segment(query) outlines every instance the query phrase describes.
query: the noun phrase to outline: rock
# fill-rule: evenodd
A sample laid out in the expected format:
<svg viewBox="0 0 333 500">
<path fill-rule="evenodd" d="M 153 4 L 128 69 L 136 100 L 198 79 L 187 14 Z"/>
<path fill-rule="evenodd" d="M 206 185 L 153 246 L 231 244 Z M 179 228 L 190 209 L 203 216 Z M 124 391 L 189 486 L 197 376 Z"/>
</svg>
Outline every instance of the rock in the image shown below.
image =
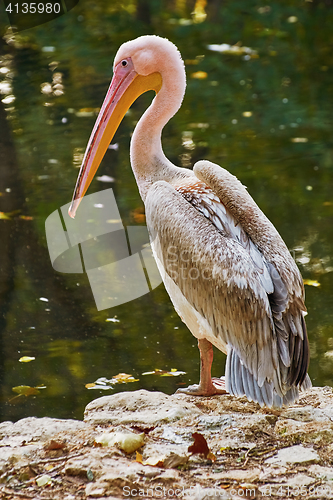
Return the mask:
<svg viewBox="0 0 333 500">
<path fill-rule="evenodd" d="M 219 431 L 227 427 L 229 427 L 235 424 L 234 420 L 233 415 L 203 415 L 198 418 L 199 426 L 199 430 L 214 430 Z"/>
<path fill-rule="evenodd" d="M 127 424 L 138 424 L 144 427 L 153 427 L 163 423 L 174 422 L 186 416 L 198 415 L 202 413 L 194 404 L 187 402 L 183 395 L 171 396 L 158 392 L 151 392 L 144 390 L 137 390 L 139 391 L 119 393 L 109 396 L 105 396 L 93 401 L 87 405 L 84 416 L 86 422 L 96 425 L 110 424 L 114 425 Z"/>
<path fill-rule="evenodd" d="M 261 472 L 260 468 L 255 468 L 251 469 L 232 469 L 225 472 L 211 474 L 208 476 L 213 478 L 217 481 L 226 480 L 234 481 L 239 483 L 242 482 L 248 482 L 250 483 L 258 480 Z"/>
<path fill-rule="evenodd" d="M 0 439 L 5 439 L 4 443 L 7 445 L 6 439 L 14 436 L 18 437 L 21 441 L 25 440 L 26 442 L 43 440 L 45 441 L 62 431 L 71 431 L 83 429 L 85 425 L 82 421 L 57 419 L 46 417 L 41 418 L 31 417 L 22 419 L 15 423 L 6 421 L 0 424 Z"/>
<path fill-rule="evenodd" d="M 314 477 L 328 481 L 333 481 L 333 468 L 331 467 L 326 467 L 315 464 L 310 466 L 309 471 Z"/>
<path fill-rule="evenodd" d="M 105 485 L 100 486 L 98 483 L 88 483 L 85 489 L 85 493 L 87 497 L 95 498 L 99 498 L 103 497 L 106 489 Z"/>
<path fill-rule="evenodd" d="M 298 442 L 320 444 L 326 444 L 333 443 L 333 423 L 330 421 L 313 421 L 307 422 L 288 419 L 289 420 L 279 420 L 275 426 L 275 432 L 293 442 Z"/>
<path fill-rule="evenodd" d="M 318 408 L 314 408 L 308 405 L 304 407 L 291 407 L 282 412 L 280 416 L 286 419 L 292 419 L 297 421 L 308 422 L 330 422 L 330 417 L 322 410 Z"/>
<path fill-rule="evenodd" d="M 296 488 L 299 488 L 307 486 L 315 482 L 313 478 L 305 474 L 301 473 L 295 475 L 290 478 L 288 478 L 286 484 L 287 484 L 296 490 Z"/>
<path fill-rule="evenodd" d="M 295 445 L 295 446 L 284 448 L 278 451 L 277 455 L 266 460 L 265 463 L 268 464 L 286 465 L 289 464 L 305 464 L 317 462 L 321 459 L 320 458 L 317 452 L 311 448 L 306 448 L 301 445 Z"/>
<path fill-rule="evenodd" d="M 268 480 L 273 481 L 281 482 L 281 478 L 278 476 L 285 475 L 287 472 L 287 467 L 281 466 L 279 466 L 275 464 L 272 464 L 274 465 L 268 467 L 264 467 L 261 472 L 259 477 L 260 481 L 264 482 L 268 482 Z"/>
<path fill-rule="evenodd" d="M 28 445 L 20 447 L 19 446 L 13 447 L 0 447 L 0 473 L 4 473 L 8 465 L 13 465 L 23 467 L 29 465 L 33 461 L 39 450 L 39 445 Z"/>
<path fill-rule="evenodd" d="M 327 466 L 332 462 L 333 446 L 333 394 L 331 388 L 316 388 L 301 395 L 299 403 L 281 411 L 271 410 L 228 395 L 197 398 L 183 394 L 170 396 L 146 391 L 127 392 L 98 399 L 87 406 L 86 422 L 44 418 L 28 418 L 16 423 L 6 422 L 0 424 L 0 497 L 16 498 L 15 493 L 24 493 L 30 498 L 39 498 L 44 493 L 53 500 L 73 500 L 84 495 L 87 500 L 111 500 L 129 498 L 152 498 L 162 498 L 179 497 L 195 500 L 221 500 L 259 497 L 261 489 L 269 497 L 292 498 L 299 490 L 304 498 L 303 489 L 312 497 L 327 500 L 333 480 L 333 467 Z M 126 453 L 115 446 L 97 446 L 98 436 L 106 433 L 108 444 L 119 433 L 142 438 L 140 454 Z M 195 431 L 203 435 L 217 460 L 213 463 L 200 454 L 190 455 L 188 448 L 193 442 L 192 435 Z M 50 475 L 50 484 L 38 487 L 35 478 Z"/>
</svg>

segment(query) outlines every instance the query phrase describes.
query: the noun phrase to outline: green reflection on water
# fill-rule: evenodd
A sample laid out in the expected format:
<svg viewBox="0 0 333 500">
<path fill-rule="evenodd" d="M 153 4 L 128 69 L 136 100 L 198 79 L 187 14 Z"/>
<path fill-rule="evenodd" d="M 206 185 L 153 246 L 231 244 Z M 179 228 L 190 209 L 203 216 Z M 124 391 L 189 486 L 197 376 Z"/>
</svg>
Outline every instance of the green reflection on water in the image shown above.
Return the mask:
<svg viewBox="0 0 333 500">
<path fill-rule="evenodd" d="M 332 276 L 333 216 L 332 185 L 333 160 L 332 125 L 332 8 L 322 2 L 272 2 L 269 6 L 254 1 L 209 2 L 208 16 L 203 23 L 192 23 L 193 2 L 100 2 L 83 3 L 62 18 L 20 34 L 15 41 L 0 47 L 1 79 L 8 87 L 4 96 L 8 120 L 0 121 L 2 144 L 0 191 L 0 211 L 9 212 L 17 209 L 34 220 L 20 219 L 18 214 L 10 220 L 0 220 L 0 228 L 3 247 L 1 264 L 1 339 L 2 419 L 16 419 L 30 414 L 82 418 L 84 404 L 101 393 L 86 390 L 84 386 L 102 376 L 110 378 L 120 372 L 131 373 L 140 382 L 116 386 L 114 391 L 143 388 L 173 392 L 179 385 L 198 381 L 199 359 L 196 342 L 176 314 L 162 285 L 147 296 L 107 311 L 97 312 L 86 275 L 59 275 L 51 267 L 45 243 L 44 224 L 47 216 L 71 199 L 81 157 L 111 77 L 113 57 L 120 44 L 141 34 L 154 33 L 170 38 L 179 48 L 186 63 L 188 86 L 183 106 L 175 118 L 165 127 L 163 142 L 166 155 L 176 164 L 188 166 L 203 158 L 219 163 L 238 176 L 281 234 L 298 262 L 304 278 L 319 282 L 321 287 L 306 286 L 311 357 L 310 373 L 315 385 L 333 384 L 333 359 L 329 352 L 333 350 Z M 142 205 L 129 163 L 129 140 L 135 124 L 152 99 L 152 93 L 138 99 L 125 118 L 114 140 L 119 147 L 108 151 L 98 173 L 116 179 L 112 185 L 94 181 L 90 192 L 113 187 L 124 225 L 140 223 L 137 214 Z M 238 42 L 257 51 L 258 57 L 248 59 L 207 50 L 207 45 Z M 48 387 L 34 398 L 21 397 L 9 403 L 14 394 L 10 389 L 20 384 L 34 386 L 44 384 Z M 177 379 L 140 375 L 155 368 L 184 370 L 188 374 Z M 213 375 L 218 376 L 224 372 L 224 355 L 216 353 Z M 22 355 L 36 356 L 36 361 L 26 364 L 17 362 Z M 9 127 L 13 132 L 14 143 L 5 138 Z M 192 78 L 199 71 L 208 74 L 204 79 Z M 116 316 L 120 323 L 106 322 Z M 0 20 L 3 33 L 6 24 Z"/>
</svg>

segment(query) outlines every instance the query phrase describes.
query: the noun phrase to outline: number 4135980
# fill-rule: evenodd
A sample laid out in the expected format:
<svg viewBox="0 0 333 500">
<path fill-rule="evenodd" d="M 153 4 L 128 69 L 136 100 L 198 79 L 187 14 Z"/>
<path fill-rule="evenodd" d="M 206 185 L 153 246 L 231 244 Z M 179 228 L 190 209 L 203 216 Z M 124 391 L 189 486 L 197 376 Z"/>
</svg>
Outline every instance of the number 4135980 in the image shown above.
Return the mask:
<svg viewBox="0 0 333 500">
<path fill-rule="evenodd" d="M 60 3 L 47 3 L 45 4 L 40 2 L 38 3 L 25 3 L 21 4 L 17 3 L 15 4 L 9 3 L 5 10 L 9 13 L 13 13 L 32 14 L 37 13 L 41 14 L 45 13 L 49 14 L 54 13 L 58 14 L 61 10 L 61 6 Z"/>
</svg>

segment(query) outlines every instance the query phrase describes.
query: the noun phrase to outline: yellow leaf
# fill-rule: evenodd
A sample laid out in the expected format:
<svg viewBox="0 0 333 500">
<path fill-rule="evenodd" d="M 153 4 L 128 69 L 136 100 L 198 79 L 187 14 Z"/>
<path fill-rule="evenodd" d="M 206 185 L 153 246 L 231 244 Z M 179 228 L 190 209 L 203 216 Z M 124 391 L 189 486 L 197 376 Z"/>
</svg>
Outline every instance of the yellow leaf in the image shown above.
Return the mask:
<svg viewBox="0 0 333 500">
<path fill-rule="evenodd" d="M 159 456 L 154 456 L 150 457 L 142 463 L 144 464 L 142 465 L 146 465 L 158 467 L 163 467 L 165 456 L 166 455 L 161 455 Z"/>
<path fill-rule="evenodd" d="M 37 389 L 33 387 L 21 385 L 22 386 L 17 386 L 12 388 L 13 392 L 17 393 L 17 394 L 26 396 L 35 395 L 39 393 L 38 389 Z"/>
<path fill-rule="evenodd" d="M 250 117 L 252 116 L 252 112 L 250 111 L 245 111 L 241 114 L 245 117 Z"/>
<path fill-rule="evenodd" d="M 33 217 L 31 216 L 24 215 L 20 215 L 19 218 L 23 220 L 33 220 Z"/>
<path fill-rule="evenodd" d="M 143 459 L 142 454 L 140 454 L 137 450 L 136 453 L 136 462 L 143 464 L 141 463 L 143 463 Z"/>
<path fill-rule="evenodd" d="M 144 433 L 137 434 L 130 432 L 115 431 L 117 432 L 106 432 L 102 434 L 95 439 L 95 443 L 100 444 L 103 446 L 116 446 L 127 453 L 132 453 L 140 448 L 144 443 Z"/>
<path fill-rule="evenodd" d="M 191 74 L 191 77 L 195 79 L 206 79 L 208 75 L 206 72 L 202 71 L 198 71 L 196 72 Z"/>
<path fill-rule="evenodd" d="M 35 357 L 24 356 L 20 358 L 19 361 L 20 362 L 22 362 L 27 363 L 32 361 L 35 360 Z"/>
<path fill-rule="evenodd" d="M 216 456 L 211 452 L 210 451 L 207 455 L 207 459 L 211 460 L 213 462 L 217 461 L 216 460 Z"/>
<path fill-rule="evenodd" d="M 39 487 L 45 486 L 51 484 L 51 482 L 52 478 L 48 475 L 46 474 L 42 476 L 37 478 L 36 481 L 36 482 Z"/>
<path fill-rule="evenodd" d="M 194 22 L 196 23 L 200 23 L 204 22 L 207 16 L 205 9 L 207 2 L 207 0 L 196 0 L 196 1 L 193 13 L 192 12 Z"/>
<path fill-rule="evenodd" d="M 304 285 L 312 286 L 316 287 L 320 287 L 320 283 L 316 280 L 307 279 L 303 280 Z"/>
<path fill-rule="evenodd" d="M 302 137 L 296 137 L 289 139 L 292 141 L 290 142 L 297 143 L 306 143 L 308 142 L 308 138 Z"/>
<path fill-rule="evenodd" d="M 186 374 L 186 372 L 180 371 L 176 371 L 178 370 L 174 368 L 169 371 L 158 369 L 155 368 L 155 370 L 150 372 L 145 372 L 141 374 L 144 375 L 158 375 L 162 377 L 175 376 Z"/>
<path fill-rule="evenodd" d="M 115 379 L 119 380 L 119 379 L 123 380 L 127 379 L 131 377 L 131 375 L 124 373 L 120 373 L 117 375 L 112 377 Z"/>
<path fill-rule="evenodd" d="M 0 221 L 1 219 L 4 220 L 10 220 L 10 218 L 6 213 L 2 212 L 0 212 Z"/>
<path fill-rule="evenodd" d="M 126 383 L 138 381 L 140 379 L 136 379 L 131 375 L 124 373 L 120 373 L 112 378 L 118 383 Z"/>
</svg>

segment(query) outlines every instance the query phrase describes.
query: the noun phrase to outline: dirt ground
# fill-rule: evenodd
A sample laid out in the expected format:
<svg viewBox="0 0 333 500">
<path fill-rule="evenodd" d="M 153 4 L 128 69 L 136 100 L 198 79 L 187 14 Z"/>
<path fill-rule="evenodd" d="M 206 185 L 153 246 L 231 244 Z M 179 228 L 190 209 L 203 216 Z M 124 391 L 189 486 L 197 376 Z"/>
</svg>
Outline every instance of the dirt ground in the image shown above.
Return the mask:
<svg viewBox="0 0 333 500">
<path fill-rule="evenodd" d="M 161 393 L 142 391 L 120 393 L 93 401 L 86 409 L 84 422 L 69 420 L 27 418 L 15 423 L 5 422 L 0 425 L 0 498 L 8 500 L 30 499 L 69 500 L 77 499 L 162 498 L 185 498 L 196 500 L 239 498 L 322 499 L 333 497 L 333 396 L 331 388 L 314 388 L 301 397 L 298 404 L 280 411 L 264 409 L 253 403 L 226 395 L 207 398 L 196 398 L 184 395 L 167 396 Z"/>
</svg>

